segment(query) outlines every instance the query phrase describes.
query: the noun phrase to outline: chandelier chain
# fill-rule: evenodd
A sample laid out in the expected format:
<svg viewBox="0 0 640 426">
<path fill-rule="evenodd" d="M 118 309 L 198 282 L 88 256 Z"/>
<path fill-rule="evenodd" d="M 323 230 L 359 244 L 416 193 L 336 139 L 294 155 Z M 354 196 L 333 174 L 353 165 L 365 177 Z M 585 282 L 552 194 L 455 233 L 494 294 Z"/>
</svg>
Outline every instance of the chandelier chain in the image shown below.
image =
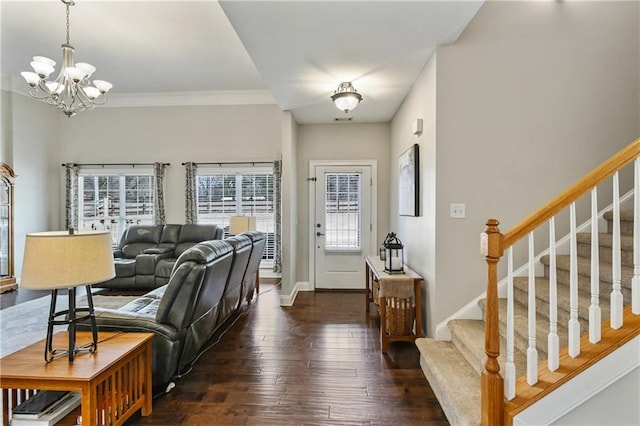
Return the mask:
<svg viewBox="0 0 640 426">
<path fill-rule="evenodd" d="M 70 4 L 65 2 L 66 6 L 66 44 L 70 45 Z"/>
</svg>

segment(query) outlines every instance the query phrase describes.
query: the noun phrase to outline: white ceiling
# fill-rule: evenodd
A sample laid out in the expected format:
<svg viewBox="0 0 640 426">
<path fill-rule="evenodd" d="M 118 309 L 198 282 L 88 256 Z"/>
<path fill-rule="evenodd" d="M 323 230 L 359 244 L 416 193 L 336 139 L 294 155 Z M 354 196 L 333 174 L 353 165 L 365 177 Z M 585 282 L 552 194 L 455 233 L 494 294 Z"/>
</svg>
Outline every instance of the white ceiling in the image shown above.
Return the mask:
<svg viewBox="0 0 640 426">
<path fill-rule="evenodd" d="M 76 49 L 75 61 L 91 63 L 98 68 L 93 78 L 109 80 L 114 85 L 107 105 L 154 105 L 276 103 L 283 109 L 291 110 L 299 123 L 327 123 L 339 118 L 353 117 L 353 122 L 382 122 L 390 120 L 437 46 L 453 43 L 480 7 L 483 1 L 220 1 L 111 1 L 77 0 L 71 10 L 71 43 Z M 11 83 L 14 90 L 26 92 L 27 86 L 18 73 L 30 69 L 29 63 L 33 55 L 47 56 L 57 61 L 61 60 L 60 46 L 65 40 L 65 7 L 59 0 L 0 0 L 1 37 L 1 69 L 4 86 Z M 348 114 L 341 113 L 328 98 L 341 81 L 351 81 L 364 98 L 360 106 Z"/>
</svg>

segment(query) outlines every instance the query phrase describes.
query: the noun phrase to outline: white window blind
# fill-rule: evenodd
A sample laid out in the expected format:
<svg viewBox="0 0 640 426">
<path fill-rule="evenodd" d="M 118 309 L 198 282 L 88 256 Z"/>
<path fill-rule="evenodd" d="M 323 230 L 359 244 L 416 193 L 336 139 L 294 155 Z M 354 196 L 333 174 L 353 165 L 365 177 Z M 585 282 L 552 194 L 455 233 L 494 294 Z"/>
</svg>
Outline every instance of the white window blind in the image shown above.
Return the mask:
<svg viewBox="0 0 640 426">
<path fill-rule="evenodd" d="M 78 211 L 79 217 L 78 223 L 79 229 L 92 230 L 107 230 L 111 232 L 112 243 L 115 247 L 123 231 L 131 224 L 139 224 L 150 225 L 154 223 L 153 212 L 154 182 L 152 171 L 147 174 L 141 174 L 141 170 L 136 170 L 134 174 L 124 174 L 120 172 L 105 173 L 104 171 L 95 172 L 85 171 L 81 172 L 78 179 L 79 201 Z"/>
<path fill-rule="evenodd" d="M 203 168 L 199 167 L 197 175 L 197 223 L 213 223 L 223 227 L 227 235 L 231 216 L 256 216 L 256 229 L 266 234 L 267 242 L 263 258 L 263 263 L 273 262 L 275 254 L 274 232 L 275 227 L 274 182 L 272 167 L 259 167 L 241 168 L 227 167 Z"/>
</svg>

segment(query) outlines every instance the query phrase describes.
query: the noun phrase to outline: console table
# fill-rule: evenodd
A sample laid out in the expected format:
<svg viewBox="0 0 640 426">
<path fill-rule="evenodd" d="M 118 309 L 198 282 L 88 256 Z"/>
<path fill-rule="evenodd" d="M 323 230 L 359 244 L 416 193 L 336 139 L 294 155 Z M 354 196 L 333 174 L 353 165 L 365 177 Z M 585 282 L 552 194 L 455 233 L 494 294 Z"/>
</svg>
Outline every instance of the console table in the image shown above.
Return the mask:
<svg viewBox="0 0 640 426">
<path fill-rule="evenodd" d="M 422 336 L 422 329 L 421 285 L 423 278 L 404 264 L 404 274 L 389 274 L 384 271 L 384 264 L 379 257 L 366 256 L 365 263 L 366 286 L 365 290 L 366 304 L 366 311 L 368 315 L 370 303 L 374 302 L 380 314 L 380 339 L 382 352 L 386 353 L 388 343 L 395 341 L 408 341 L 413 342 L 417 338 Z"/>
<path fill-rule="evenodd" d="M 71 363 L 65 356 L 46 363 L 43 358 L 44 340 L 8 355 L 0 359 L 0 386 L 2 393 L 2 425 L 9 425 L 13 407 L 34 394 L 34 389 L 43 390 L 67 390 L 81 393 L 81 413 L 84 425 L 121 425 L 140 408 L 143 416 L 151 415 L 152 409 L 152 345 L 153 333 L 130 333 L 100 332 L 98 338 L 98 347 L 95 353 L 79 353 Z M 68 341 L 67 332 L 54 334 L 54 347 L 65 347 Z M 78 345 L 91 340 L 91 332 L 77 332 Z"/>
</svg>

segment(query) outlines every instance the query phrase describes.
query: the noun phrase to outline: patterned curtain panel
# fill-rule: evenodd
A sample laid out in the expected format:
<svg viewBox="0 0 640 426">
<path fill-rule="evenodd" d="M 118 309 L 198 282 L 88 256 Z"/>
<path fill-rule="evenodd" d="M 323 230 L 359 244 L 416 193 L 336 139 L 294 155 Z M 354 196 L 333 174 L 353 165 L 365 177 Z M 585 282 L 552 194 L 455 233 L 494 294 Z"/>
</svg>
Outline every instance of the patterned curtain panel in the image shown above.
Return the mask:
<svg viewBox="0 0 640 426">
<path fill-rule="evenodd" d="M 186 179 L 185 184 L 185 223 L 190 224 L 197 223 L 197 196 L 196 192 L 197 180 L 197 164 L 192 162 L 187 162 L 185 165 L 185 175 Z"/>
<path fill-rule="evenodd" d="M 73 163 L 68 163 L 65 165 L 66 169 L 66 183 L 65 187 L 66 191 L 65 210 L 65 225 L 66 229 L 71 229 L 69 228 L 78 229 L 78 185 L 79 167 Z"/>
<path fill-rule="evenodd" d="M 154 165 L 154 206 L 153 204 L 154 222 L 157 225 L 162 225 L 166 223 L 164 200 L 164 184 L 165 164 L 156 162 Z"/>
<path fill-rule="evenodd" d="M 282 272 L 282 254 L 281 231 L 281 185 L 282 163 L 281 159 L 274 162 L 273 170 L 274 176 L 274 211 L 275 215 L 274 256 L 274 262 L 273 271 L 278 273 Z"/>
</svg>

